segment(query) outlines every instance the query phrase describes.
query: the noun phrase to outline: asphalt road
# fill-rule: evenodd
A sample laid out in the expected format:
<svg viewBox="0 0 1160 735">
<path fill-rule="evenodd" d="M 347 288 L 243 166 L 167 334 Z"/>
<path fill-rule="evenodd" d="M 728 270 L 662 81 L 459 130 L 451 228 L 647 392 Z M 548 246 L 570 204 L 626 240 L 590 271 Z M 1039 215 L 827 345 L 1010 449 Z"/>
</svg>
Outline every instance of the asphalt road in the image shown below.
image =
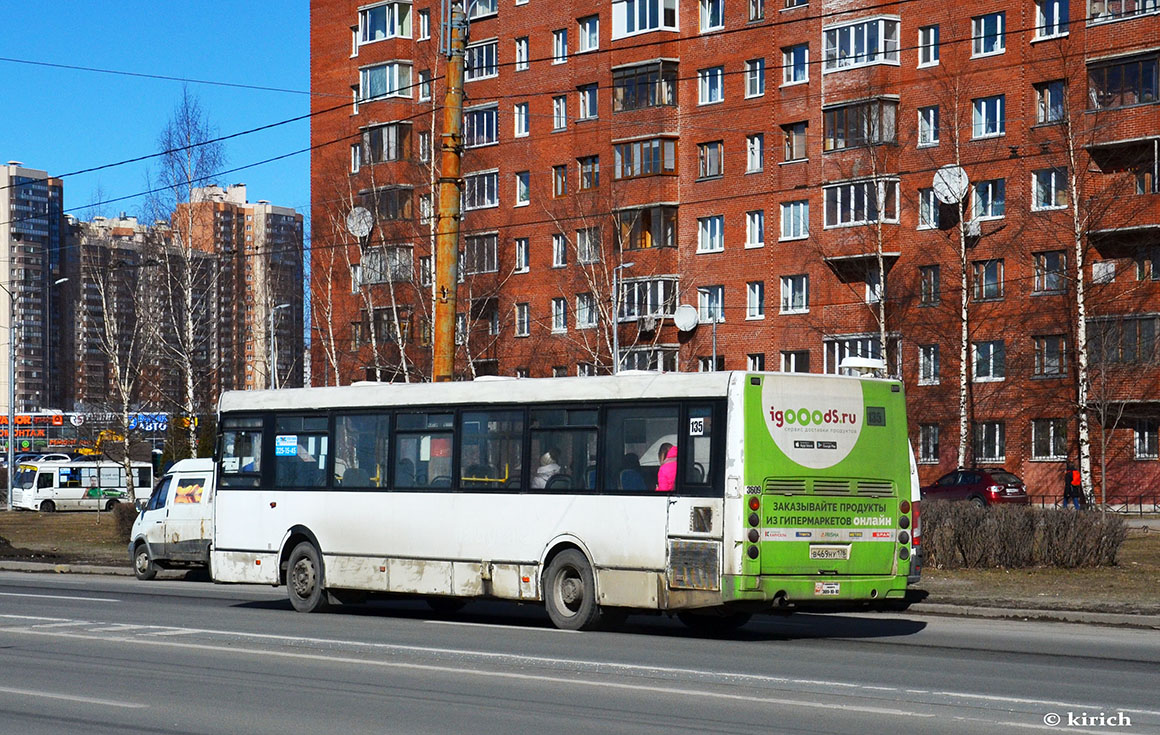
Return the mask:
<svg viewBox="0 0 1160 735">
<path fill-rule="evenodd" d="M 140 582 L 124 578 L 0 573 L 0 733 L 496 733 L 859 733 L 1101 732 L 1109 729 L 1160 733 L 1160 636 L 1155 631 L 897 614 L 773 617 L 758 619 L 730 638 L 700 638 L 665 616 L 634 616 L 620 633 L 570 633 L 554 630 L 539 607 L 476 602 L 454 615 L 438 615 L 417 601 L 381 602 L 316 616 L 292 613 L 281 589 L 219 586 L 189 581 Z"/>
</svg>

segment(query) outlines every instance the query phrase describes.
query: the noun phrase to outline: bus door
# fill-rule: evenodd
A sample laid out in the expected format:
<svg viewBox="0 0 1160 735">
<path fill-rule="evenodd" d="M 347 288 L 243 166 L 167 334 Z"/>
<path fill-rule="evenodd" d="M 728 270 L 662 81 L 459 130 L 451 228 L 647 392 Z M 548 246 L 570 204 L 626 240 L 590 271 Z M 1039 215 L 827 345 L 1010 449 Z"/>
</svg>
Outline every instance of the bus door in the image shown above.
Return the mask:
<svg viewBox="0 0 1160 735">
<path fill-rule="evenodd" d="M 55 472 L 51 470 L 41 471 L 37 474 L 35 489 L 36 502 L 39 503 L 45 500 L 52 500 L 59 508 L 59 504 L 56 499 L 57 494 L 56 489 Z"/>
<path fill-rule="evenodd" d="M 718 465 L 723 448 L 724 410 L 709 403 L 702 404 L 690 403 L 681 412 L 674 435 L 665 438 L 674 441 L 676 449 L 672 471 L 675 475 L 674 491 L 669 494 L 667 525 L 669 586 L 674 589 L 715 591 L 720 589 L 722 556 L 723 508 L 723 488 Z M 668 453 L 672 458 L 674 453 L 671 448 Z"/>
</svg>

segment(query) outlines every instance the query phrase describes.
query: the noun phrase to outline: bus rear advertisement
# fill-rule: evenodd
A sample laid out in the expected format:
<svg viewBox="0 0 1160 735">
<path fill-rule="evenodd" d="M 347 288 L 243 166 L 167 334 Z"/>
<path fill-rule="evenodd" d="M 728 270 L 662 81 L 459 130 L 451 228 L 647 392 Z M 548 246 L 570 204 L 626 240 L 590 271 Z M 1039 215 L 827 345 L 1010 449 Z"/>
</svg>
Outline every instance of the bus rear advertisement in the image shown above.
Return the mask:
<svg viewBox="0 0 1160 735">
<path fill-rule="evenodd" d="M 753 614 L 773 610 L 894 606 L 904 604 L 908 575 L 915 573 L 911 465 L 902 385 L 896 380 L 798 374 L 723 372 L 715 373 L 641 373 L 579 378 L 477 380 L 469 383 L 379 384 L 223 394 L 220 406 L 212 570 L 218 582 L 285 584 L 295 609 L 311 611 L 377 594 L 417 594 L 445 610 L 477 597 L 542 602 L 556 626 L 580 630 L 621 619 L 632 611 L 672 612 L 692 627 L 720 628 L 741 625 Z"/>
</svg>

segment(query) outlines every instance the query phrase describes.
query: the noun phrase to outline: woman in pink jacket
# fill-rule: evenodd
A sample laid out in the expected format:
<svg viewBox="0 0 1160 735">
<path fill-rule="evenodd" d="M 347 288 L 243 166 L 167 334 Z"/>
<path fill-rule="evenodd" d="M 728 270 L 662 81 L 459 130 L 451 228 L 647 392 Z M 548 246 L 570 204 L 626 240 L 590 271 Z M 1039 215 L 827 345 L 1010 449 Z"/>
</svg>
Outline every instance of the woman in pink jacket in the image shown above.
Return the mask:
<svg viewBox="0 0 1160 735">
<path fill-rule="evenodd" d="M 677 448 L 672 444 L 665 442 L 660 446 L 658 454 L 661 462 L 658 469 L 656 492 L 669 492 L 674 491 L 677 468 Z"/>
</svg>

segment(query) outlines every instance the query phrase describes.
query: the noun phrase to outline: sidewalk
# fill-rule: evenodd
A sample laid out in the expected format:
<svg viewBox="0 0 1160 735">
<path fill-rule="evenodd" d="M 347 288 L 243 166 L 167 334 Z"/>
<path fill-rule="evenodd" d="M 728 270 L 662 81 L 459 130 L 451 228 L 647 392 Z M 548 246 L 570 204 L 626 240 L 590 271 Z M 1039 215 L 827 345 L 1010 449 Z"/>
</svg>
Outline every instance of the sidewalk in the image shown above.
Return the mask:
<svg viewBox="0 0 1160 735">
<path fill-rule="evenodd" d="M 947 604 L 932 602 L 919 602 L 911 605 L 907 612 L 916 614 L 994 619 L 1049 621 L 1094 625 L 1128 627 L 1160 630 L 1160 615 L 1125 614 L 1075 610 L 1061 610 L 1026 608 L 1010 608 Z M 0 560 L 0 571 L 39 573 L 112 575 L 117 576 L 134 576 L 133 570 L 127 564 L 123 566 L 53 563 Z M 158 570 L 157 579 L 180 580 L 185 578 L 189 570 Z"/>
</svg>

